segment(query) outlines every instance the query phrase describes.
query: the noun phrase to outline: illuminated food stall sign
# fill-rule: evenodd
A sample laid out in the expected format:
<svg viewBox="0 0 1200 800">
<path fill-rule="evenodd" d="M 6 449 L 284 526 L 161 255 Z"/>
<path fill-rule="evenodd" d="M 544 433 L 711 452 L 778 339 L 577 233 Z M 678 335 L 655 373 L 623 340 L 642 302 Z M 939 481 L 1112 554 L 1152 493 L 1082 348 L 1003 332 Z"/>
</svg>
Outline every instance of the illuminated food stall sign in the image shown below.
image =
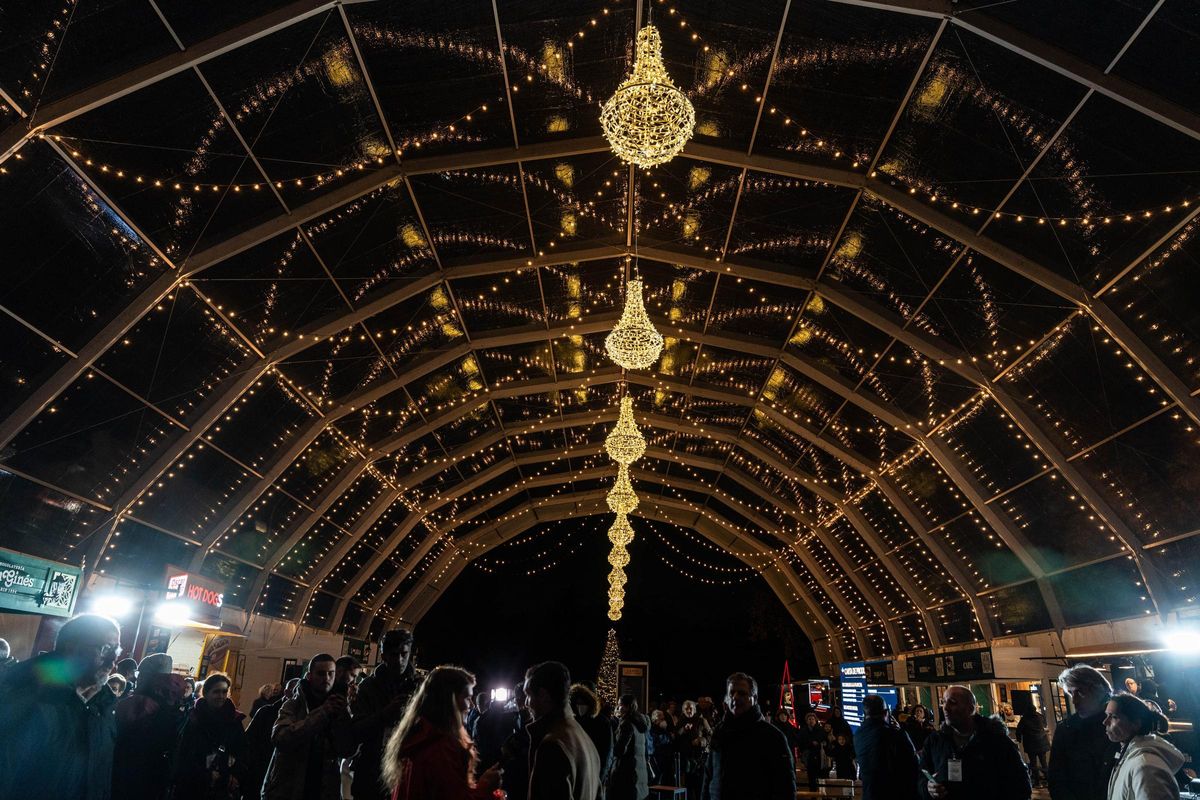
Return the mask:
<svg viewBox="0 0 1200 800">
<path fill-rule="evenodd" d="M 0 548 L 0 610 L 32 613 L 69 618 L 73 613 L 82 581 L 82 572 L 78 567 L 45 560 L 13 551 Z"/>
<path fill-rule="evenodd" d="M 202 576 L 175 569 L 169 569 L 167 575 L 167 589 L 165 601 L 168 605 L 178 603 L 186 606 L 189 620 L 212 625 L 219 625 L 224 589 L 222 585 Z"/>
</svg>

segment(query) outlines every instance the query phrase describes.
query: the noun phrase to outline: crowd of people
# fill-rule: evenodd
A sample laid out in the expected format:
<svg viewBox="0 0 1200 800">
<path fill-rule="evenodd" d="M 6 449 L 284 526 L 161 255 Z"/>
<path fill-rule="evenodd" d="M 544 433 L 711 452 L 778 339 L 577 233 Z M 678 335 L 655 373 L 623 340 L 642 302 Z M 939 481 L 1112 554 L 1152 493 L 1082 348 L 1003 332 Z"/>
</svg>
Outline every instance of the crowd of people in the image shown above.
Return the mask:
<svg viewBox="0 0 1200 800">
<path fill-rule="evenodd" d="M 414 668 L 411 632 L 391 630 L 380 641 L 380 662 L 368 676 L 355 658 L 320 653 L 310 657 L 302 678 L 261 688 L 248 718 L 233 705 L 229 677 L 211 672 L 198 685 L 175 672 L 166 653 L 121 661 L 120 630 L 114 620 L 83 614 L 62 626 L 53 651 L 18 664 L 0 639 L 0 797 L 57 797 L 85 800 L 477 800 L 505 796 L 514 800 L 646 800 L 654 783 L 686 787 L 688 797 L 704 800 L 795 800 L 799 766 L 814 790 L 821 776 L 861 780 L 864 800 L 1027 800 L 1044 775 L 1053 800 L 1176 800 L 1184 757 L 1166 738 L 1166 718 L 1153 703 L 1127 691 L 1115 694 L 1103 674 L 1087 665 L 1069 668 L 1058 679 L 1077 712 L 1061 722 L 1051 745 L 1040 714 L 1025 714 L 1011 738 L 1002 718 L 981 716 L 969 687 L 949 686 L 941 697 L 942 724 L 935 727 L 930 710 L 917 706 L 894 713 L 877 694 L 864 698 L 864 721 L 856 732 L 837 712 L 822 722 L 810 711 L 797 726 L 784 708 L 769 720 L 760 707 L 757 681 L 745 672 L 728 676 L 721 705 L 707 698 L 643 710 L 631 694 L 609 706 L 589 682 L 573 682 L 565 665 L 551 661 L 531 666 L 506 702 L 491 702 L 470 672 L 452 665 L 421 673 Z"/>
</svg>

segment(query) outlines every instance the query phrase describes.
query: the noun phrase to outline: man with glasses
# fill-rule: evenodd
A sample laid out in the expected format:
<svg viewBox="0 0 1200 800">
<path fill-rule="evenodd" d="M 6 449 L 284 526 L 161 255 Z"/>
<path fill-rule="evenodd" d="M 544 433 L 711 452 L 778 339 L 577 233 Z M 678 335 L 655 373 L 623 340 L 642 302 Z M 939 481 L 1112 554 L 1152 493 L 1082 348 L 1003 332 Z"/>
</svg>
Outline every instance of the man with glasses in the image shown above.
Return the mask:
<svg viewBox="0 0 1200 800">
<path fill-rule="evenodd" d="M 59 631 L 53 652 L 36 657 L 5 672 L 0 688 L 0 797 L 58 797 L 82 800 L 109 800 L 111 793 L 111 777 L 115 729 L 115 697 L 105 683 L 121 653 L 119 625 L 109 618 L 85 613 L 70 620 Z"/>
</svg>

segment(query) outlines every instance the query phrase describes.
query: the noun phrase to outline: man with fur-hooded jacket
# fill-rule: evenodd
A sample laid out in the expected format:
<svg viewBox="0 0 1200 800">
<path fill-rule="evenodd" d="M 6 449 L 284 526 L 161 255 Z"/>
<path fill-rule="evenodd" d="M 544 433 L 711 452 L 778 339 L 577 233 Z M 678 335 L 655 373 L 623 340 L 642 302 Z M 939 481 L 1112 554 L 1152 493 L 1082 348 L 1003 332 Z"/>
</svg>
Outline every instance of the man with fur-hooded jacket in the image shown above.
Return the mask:
<svg viewBox="0 0 1200 800">
<path fill-rule="evenodd" d="M 946 722 L 928 737 L 920 757 L 920 767 L 935 779 L 931 782 L 923 775 L 918 779 L 919 796 L 936 800 L 1026 800 L 1033 794 L 1028 771 L 1003 723 L 976 714 L 976 702 L 970 690 L 964 686 L 950 686 L 943 695 L 943 711 Z"/>
</svg>

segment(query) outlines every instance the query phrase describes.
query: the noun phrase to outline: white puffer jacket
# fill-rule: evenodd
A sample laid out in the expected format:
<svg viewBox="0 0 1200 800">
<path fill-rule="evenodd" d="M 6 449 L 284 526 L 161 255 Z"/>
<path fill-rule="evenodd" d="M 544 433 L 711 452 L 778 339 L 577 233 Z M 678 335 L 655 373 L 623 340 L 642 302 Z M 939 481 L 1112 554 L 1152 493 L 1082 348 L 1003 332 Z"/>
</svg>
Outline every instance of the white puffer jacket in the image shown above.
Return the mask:
<svg viewBox="0 0 1200 800">
<path fill-rule="evenodd" d="M 1180 794 L 1174 775 L 1185 762 L 1185 756 L 1170 743 L 1154 734 L 1133 737 L 1119 756 L 1109 782 L 1108 800 L 1179 800 Z"/>
</svg>

